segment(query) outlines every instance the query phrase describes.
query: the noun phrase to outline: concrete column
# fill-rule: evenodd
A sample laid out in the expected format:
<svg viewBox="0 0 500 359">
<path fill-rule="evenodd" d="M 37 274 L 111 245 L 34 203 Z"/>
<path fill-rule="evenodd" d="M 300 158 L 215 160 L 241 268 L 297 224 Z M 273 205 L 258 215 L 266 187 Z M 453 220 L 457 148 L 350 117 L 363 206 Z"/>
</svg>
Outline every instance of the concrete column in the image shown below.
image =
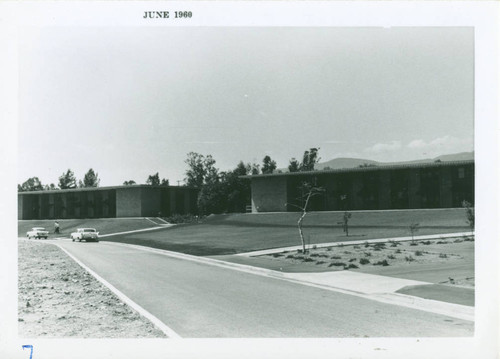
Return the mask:
<svg viewBox="0 0 500 359">
<path fill-rule="evenodd" d="M 354 210 L 360 210 L 364 209 L 363 206 L 364 205 L 362 197 L 358 195 L 363 186 L 362 180 L 358 173 L 352 179 L 352 185 L 351 187 L 352 189 L 348 199 L 350 203 L 350 207 L 347 209 Z"/>
<path fill-rule="evenodd" d="M 55 205 L 54 194 L 49 194 L 48 204 L 49 206 L 49 218 L 55 218 Z"/>
<path fill-rule="evenodd" d="M 37 195 L 38 208 L 37 219 L 41 219 L 42 217 L 42 197 L 41 195 Z"/>
<path fill-rule="evenodd" d="M 26 197 L 19 194 L 17 195 L 18 207 L 18 220 L 26 219 L 24 215 L 23 208 L 24 210 L 24 198 Z"/>
<path fill-rule="evenodd" d="M 447 166 L 440 167 L 440 208 L 451 208 L 453 203 L 452 198 L 452 177 L 451 168 Z"/>
<path fill-rule="evenodd" d="M 176 208 L 175 204 L 176 200 L 176 194 L 177 189 L 171 188 L 170 187 L 169 200 L 170 215 L 176 214 Z"/>
<path fill-rule="evenodd" d="M 420 171 L 417 167 L 416 169 L 410 169 L 409 172 L 408 194 L 409 198 L 409 209 L 416 209 L 421 208 L 421 194 L 419 193 L 420 189 Z"/>
<path fill-rule="evenodd" d="M 67 218 L 67 212 L 68 214 L 67 207 L 67 203 L 68 203 L 67 199 L 68 193 L 62 193 L 61 195 L 62 205 L 62 209 L 61 214 L 62 212 L 62 218 Z"/>
<path fill-rule="evenodd" d="M 379 184 L 378 189 L 379 187 L 378 198 L 378 209 L 390 209 L 391 205 L 391 179 L 390 172 L 386 171 L 381 171 L 379 174 Z"/>
</svg>

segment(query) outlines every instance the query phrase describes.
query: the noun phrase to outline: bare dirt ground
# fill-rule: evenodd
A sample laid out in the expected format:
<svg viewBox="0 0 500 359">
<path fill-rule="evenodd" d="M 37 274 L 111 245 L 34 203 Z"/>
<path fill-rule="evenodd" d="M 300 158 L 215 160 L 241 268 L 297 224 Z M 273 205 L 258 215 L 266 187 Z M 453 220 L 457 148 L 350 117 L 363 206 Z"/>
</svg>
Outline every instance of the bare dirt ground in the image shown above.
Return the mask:
<svg viewBox="0 0 500 359">
<path fill-rule="evenodd" d="M 118 299 L 109 289 L 104 286 L 77 264 L 55 245 L 32 240 L 19 240 L 18 245 L 19 250 L 18 315 L 20 337 L 41 337 L 54 338 L 63 337 L 86 338 L 150 338 L 165 337 L 164 333 L 158 329 L 150 322 Z"/>
<path fill-rule="evenodd" d="M 266 255 L 260 257 L 288 265 L 295 265 L 306 271 L 326 271 L 351 270 L 383 275 L 390 272 L 398 272 L 417 271 L 423 268 L 433 268 L 437 271 L 441 268 L 453 268 L 454 264 L 470 263 L 473 268 L 474 252 L 474 238 L 470 237 L 462 238 L 406 242 L 369 243 L 312 249 L 305 254 L 300 251 L 283 252 Z M 438 282 L 443 284 L 470 287 L 474 287 L 474 275 L 461 275 L 455 270 L 451 269 L 445 281 Z"/>
</svg>

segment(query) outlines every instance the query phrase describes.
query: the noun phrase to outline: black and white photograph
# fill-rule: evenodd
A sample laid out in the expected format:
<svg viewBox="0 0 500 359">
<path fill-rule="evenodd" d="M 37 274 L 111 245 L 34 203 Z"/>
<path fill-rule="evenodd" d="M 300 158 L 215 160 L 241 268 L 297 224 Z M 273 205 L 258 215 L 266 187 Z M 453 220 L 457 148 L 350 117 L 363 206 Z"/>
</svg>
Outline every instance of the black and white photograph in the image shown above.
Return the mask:
<svg viewBox="0 0 500 359">
<path fill-rule="evenodd" d="M 14 46 L 11 76 L 16 102 L 5 111 L 12 134 L 7 136 L 5 201 L 1 211 L 8 235 L 4 265 L 6 322 L 1 326 L 0 349 L 14 358 L 83 357 L 270 357 L 441 357 L 495 357 L 498 331 L 498 172 L 498 110 L 494 104 L 498 89 L 498 46 L 493 44 L 495 23 L 483 6 L 457 5 L 450 11 L 417 2 L 407 8 L 423 5 L 410 16 L 397 5 L 374 9 L 373 4 L 293 3 L 219 3 L 212 8 L 203 2 L 100 4 L 62 2 L 27 10 L 30 21 L 18 18 L 2 23 L 16 35 L 4 43 Z"/>
</svg>

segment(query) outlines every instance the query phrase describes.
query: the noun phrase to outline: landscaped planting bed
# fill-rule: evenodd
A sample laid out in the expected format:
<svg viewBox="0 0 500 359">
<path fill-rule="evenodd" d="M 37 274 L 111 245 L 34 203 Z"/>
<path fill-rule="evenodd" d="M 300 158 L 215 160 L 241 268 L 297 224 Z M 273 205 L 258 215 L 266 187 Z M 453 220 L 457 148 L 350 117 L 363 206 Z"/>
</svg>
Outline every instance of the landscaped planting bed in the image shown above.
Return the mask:
<svg viewBox="0 0 500 359">
<path fill-rule="evenodd" d="M 260 256 L 274 261 L 286 262 L 288 264 L 295 264 L 304 268 L 310 267 L 327 268 L 333 271 L 348 270 L 358 270 L 369 273 L 371 269 L 376 270 L 380 267 L 394 267 L 409 268 L 418 266 L 447 264 L 473 259 L 474 237 L 461 237 L 451 239 L 429 240 L 396 242 L 392 241 L 380 243 L 369 243 L 342 245 L 320 248 L 313 248 L 304 254 L 301 250 L 281 252 Z M 449 283 L 468 286 L 474 286 L 474 277 L 456 279 L 450 278 Z"/>
</svg>

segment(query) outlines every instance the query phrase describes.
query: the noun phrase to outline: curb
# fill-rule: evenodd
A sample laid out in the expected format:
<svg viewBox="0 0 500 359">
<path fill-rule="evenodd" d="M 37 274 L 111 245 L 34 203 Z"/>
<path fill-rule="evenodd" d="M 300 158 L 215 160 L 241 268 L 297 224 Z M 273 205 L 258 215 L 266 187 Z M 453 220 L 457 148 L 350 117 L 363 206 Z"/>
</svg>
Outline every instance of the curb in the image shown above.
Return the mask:
<svg viewBox="0 0 500 359">
<path fill-rule="evenodd" d="M 247 265 L 223 261 L 211 258 L 201 257 L 175 252 L 142 246 L 115 242 L 105 242 L 107 244 L 127 247 L 163 255 L 174 258 L 191 261 L 224 268 L 231 269 L 247 273 L 309 286 L 355 296 L 388 304 L 396 305 L 452 317 L 469 321 L 474 321 L 474 307 L 470 307 L 452 303 L 443 302 L 396 293 L 383 293 L 369 294 L 362 292 L 347 289 L 300 279 L 293 278 L 285 273 Z"/>
</svg>

